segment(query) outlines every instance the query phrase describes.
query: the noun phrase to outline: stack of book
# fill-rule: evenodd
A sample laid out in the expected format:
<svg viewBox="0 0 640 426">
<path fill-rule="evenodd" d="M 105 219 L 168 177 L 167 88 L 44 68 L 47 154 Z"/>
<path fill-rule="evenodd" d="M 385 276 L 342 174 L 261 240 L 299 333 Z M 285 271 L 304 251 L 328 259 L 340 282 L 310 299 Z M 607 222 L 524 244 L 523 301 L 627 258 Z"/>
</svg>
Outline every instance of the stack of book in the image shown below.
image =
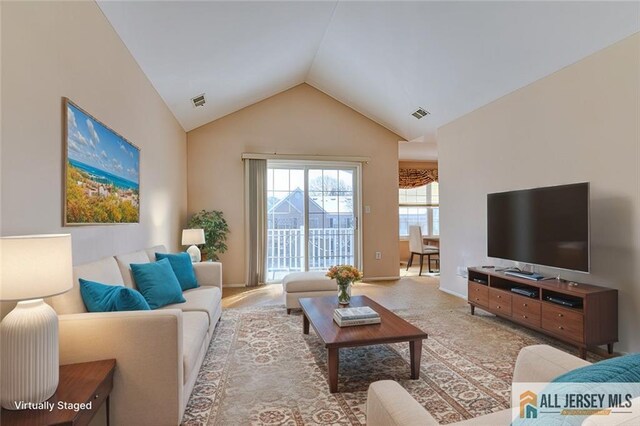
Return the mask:
<svg viewBox="0 0 640 426">
<path fill-rule="evenodd" d="M 341 308 L 334 310 L 334 320 L 339 327 L 375 324 L 380 323 L 381 321 L 379 314 L 366 305 L 365 307 Z"/>
</svg>

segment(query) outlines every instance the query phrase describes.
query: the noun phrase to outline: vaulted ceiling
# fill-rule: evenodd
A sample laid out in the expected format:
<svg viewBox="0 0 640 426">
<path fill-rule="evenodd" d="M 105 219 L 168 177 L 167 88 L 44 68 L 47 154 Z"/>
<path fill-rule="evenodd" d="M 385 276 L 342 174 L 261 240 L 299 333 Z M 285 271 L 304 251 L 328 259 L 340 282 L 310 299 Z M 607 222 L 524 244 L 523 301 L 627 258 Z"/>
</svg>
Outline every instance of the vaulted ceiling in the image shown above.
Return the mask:
<svg viewBox="0 0 640 426">
<path fill-rule="evenodd" d="M 190 130 L 304 82 L 308 83 L 414 143 L 433 143 L 438 127 L 500 97 L 581 59 L 640 30 L 640 2 L 368 2 L 302 1 L 280 2 L 185 2 L 100 1 L 99 6 L 185 130 Z M 206 94 L 207 104 L 196 109 L 189 99 L 202 93 Z M 431 114 L 419 121 L 410 115 L 418 107 L 425 107 Z"/>
</svg>

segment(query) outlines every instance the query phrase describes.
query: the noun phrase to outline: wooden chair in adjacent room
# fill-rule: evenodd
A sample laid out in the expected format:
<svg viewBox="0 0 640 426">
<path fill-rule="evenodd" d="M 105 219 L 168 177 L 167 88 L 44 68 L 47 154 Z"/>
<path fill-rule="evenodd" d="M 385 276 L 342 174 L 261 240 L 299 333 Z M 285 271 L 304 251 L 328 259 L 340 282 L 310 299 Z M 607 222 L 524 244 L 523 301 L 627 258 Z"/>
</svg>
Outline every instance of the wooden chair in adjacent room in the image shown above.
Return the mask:
<svg viewBox="0 0 640 426">
<path fill-rule="evenodd" d="M 433 259 L 439 263 L 439 247 L 424 244 L 421 227 L 416 225 L 413 225 L 409 227 L 409 245 L 410 257 L 407 266 L 407 270 L 412 266 L 414 255 L 420 256 L 420 270 L 419 275 L 422 274 L 424 259 L 425 255 L 427 257 L 428 269 L 429 273 L 433 272 L 431 266 L 432 256 L 437 256 L 437 259 Z"/>
</svg>

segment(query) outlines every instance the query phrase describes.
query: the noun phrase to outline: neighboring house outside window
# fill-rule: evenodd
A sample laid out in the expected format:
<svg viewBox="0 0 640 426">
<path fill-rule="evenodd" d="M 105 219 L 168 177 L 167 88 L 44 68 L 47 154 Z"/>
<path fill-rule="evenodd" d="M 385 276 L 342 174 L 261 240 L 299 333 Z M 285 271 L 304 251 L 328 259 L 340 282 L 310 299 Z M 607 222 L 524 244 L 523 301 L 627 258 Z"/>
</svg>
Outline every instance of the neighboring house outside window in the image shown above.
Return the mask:
<svg viewBox="0 0 640 426">
<path fill-rule="evenodd" d="M 423 235 L 432 237 L 439 236 L 439 190 L 437 181 L 426 185 L 410 189 L 399 189 L 399 234 L 401 238 L 406 238 L 409 234 L 409 226 L 413 225 L 417 225 L 421 226 Z"/>
</svg>

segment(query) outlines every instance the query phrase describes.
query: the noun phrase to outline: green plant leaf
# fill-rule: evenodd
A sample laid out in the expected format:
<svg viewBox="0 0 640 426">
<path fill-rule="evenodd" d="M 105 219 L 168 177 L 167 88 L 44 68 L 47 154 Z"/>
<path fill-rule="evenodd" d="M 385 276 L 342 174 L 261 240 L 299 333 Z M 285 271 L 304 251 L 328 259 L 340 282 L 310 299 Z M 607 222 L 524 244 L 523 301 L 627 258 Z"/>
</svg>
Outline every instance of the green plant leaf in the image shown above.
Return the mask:
<svg viewBox="0 0 640 426">
<path fill-rule="evenodd" d="M 210 211 L 202 210 L 192 216 L 188 222 L 187 227 L 191 229 L 196 229 L 200 228 L 204 230 L 205 236 L 205 244 L 202 245 L 202 250 L 204 257 L 215 261 L 219 260 L 219 254 L 226 252 L 227 248 L 226 241 L 227 235 L 230 231 L 227 223 L 221 211 Z"/>
</svg>

